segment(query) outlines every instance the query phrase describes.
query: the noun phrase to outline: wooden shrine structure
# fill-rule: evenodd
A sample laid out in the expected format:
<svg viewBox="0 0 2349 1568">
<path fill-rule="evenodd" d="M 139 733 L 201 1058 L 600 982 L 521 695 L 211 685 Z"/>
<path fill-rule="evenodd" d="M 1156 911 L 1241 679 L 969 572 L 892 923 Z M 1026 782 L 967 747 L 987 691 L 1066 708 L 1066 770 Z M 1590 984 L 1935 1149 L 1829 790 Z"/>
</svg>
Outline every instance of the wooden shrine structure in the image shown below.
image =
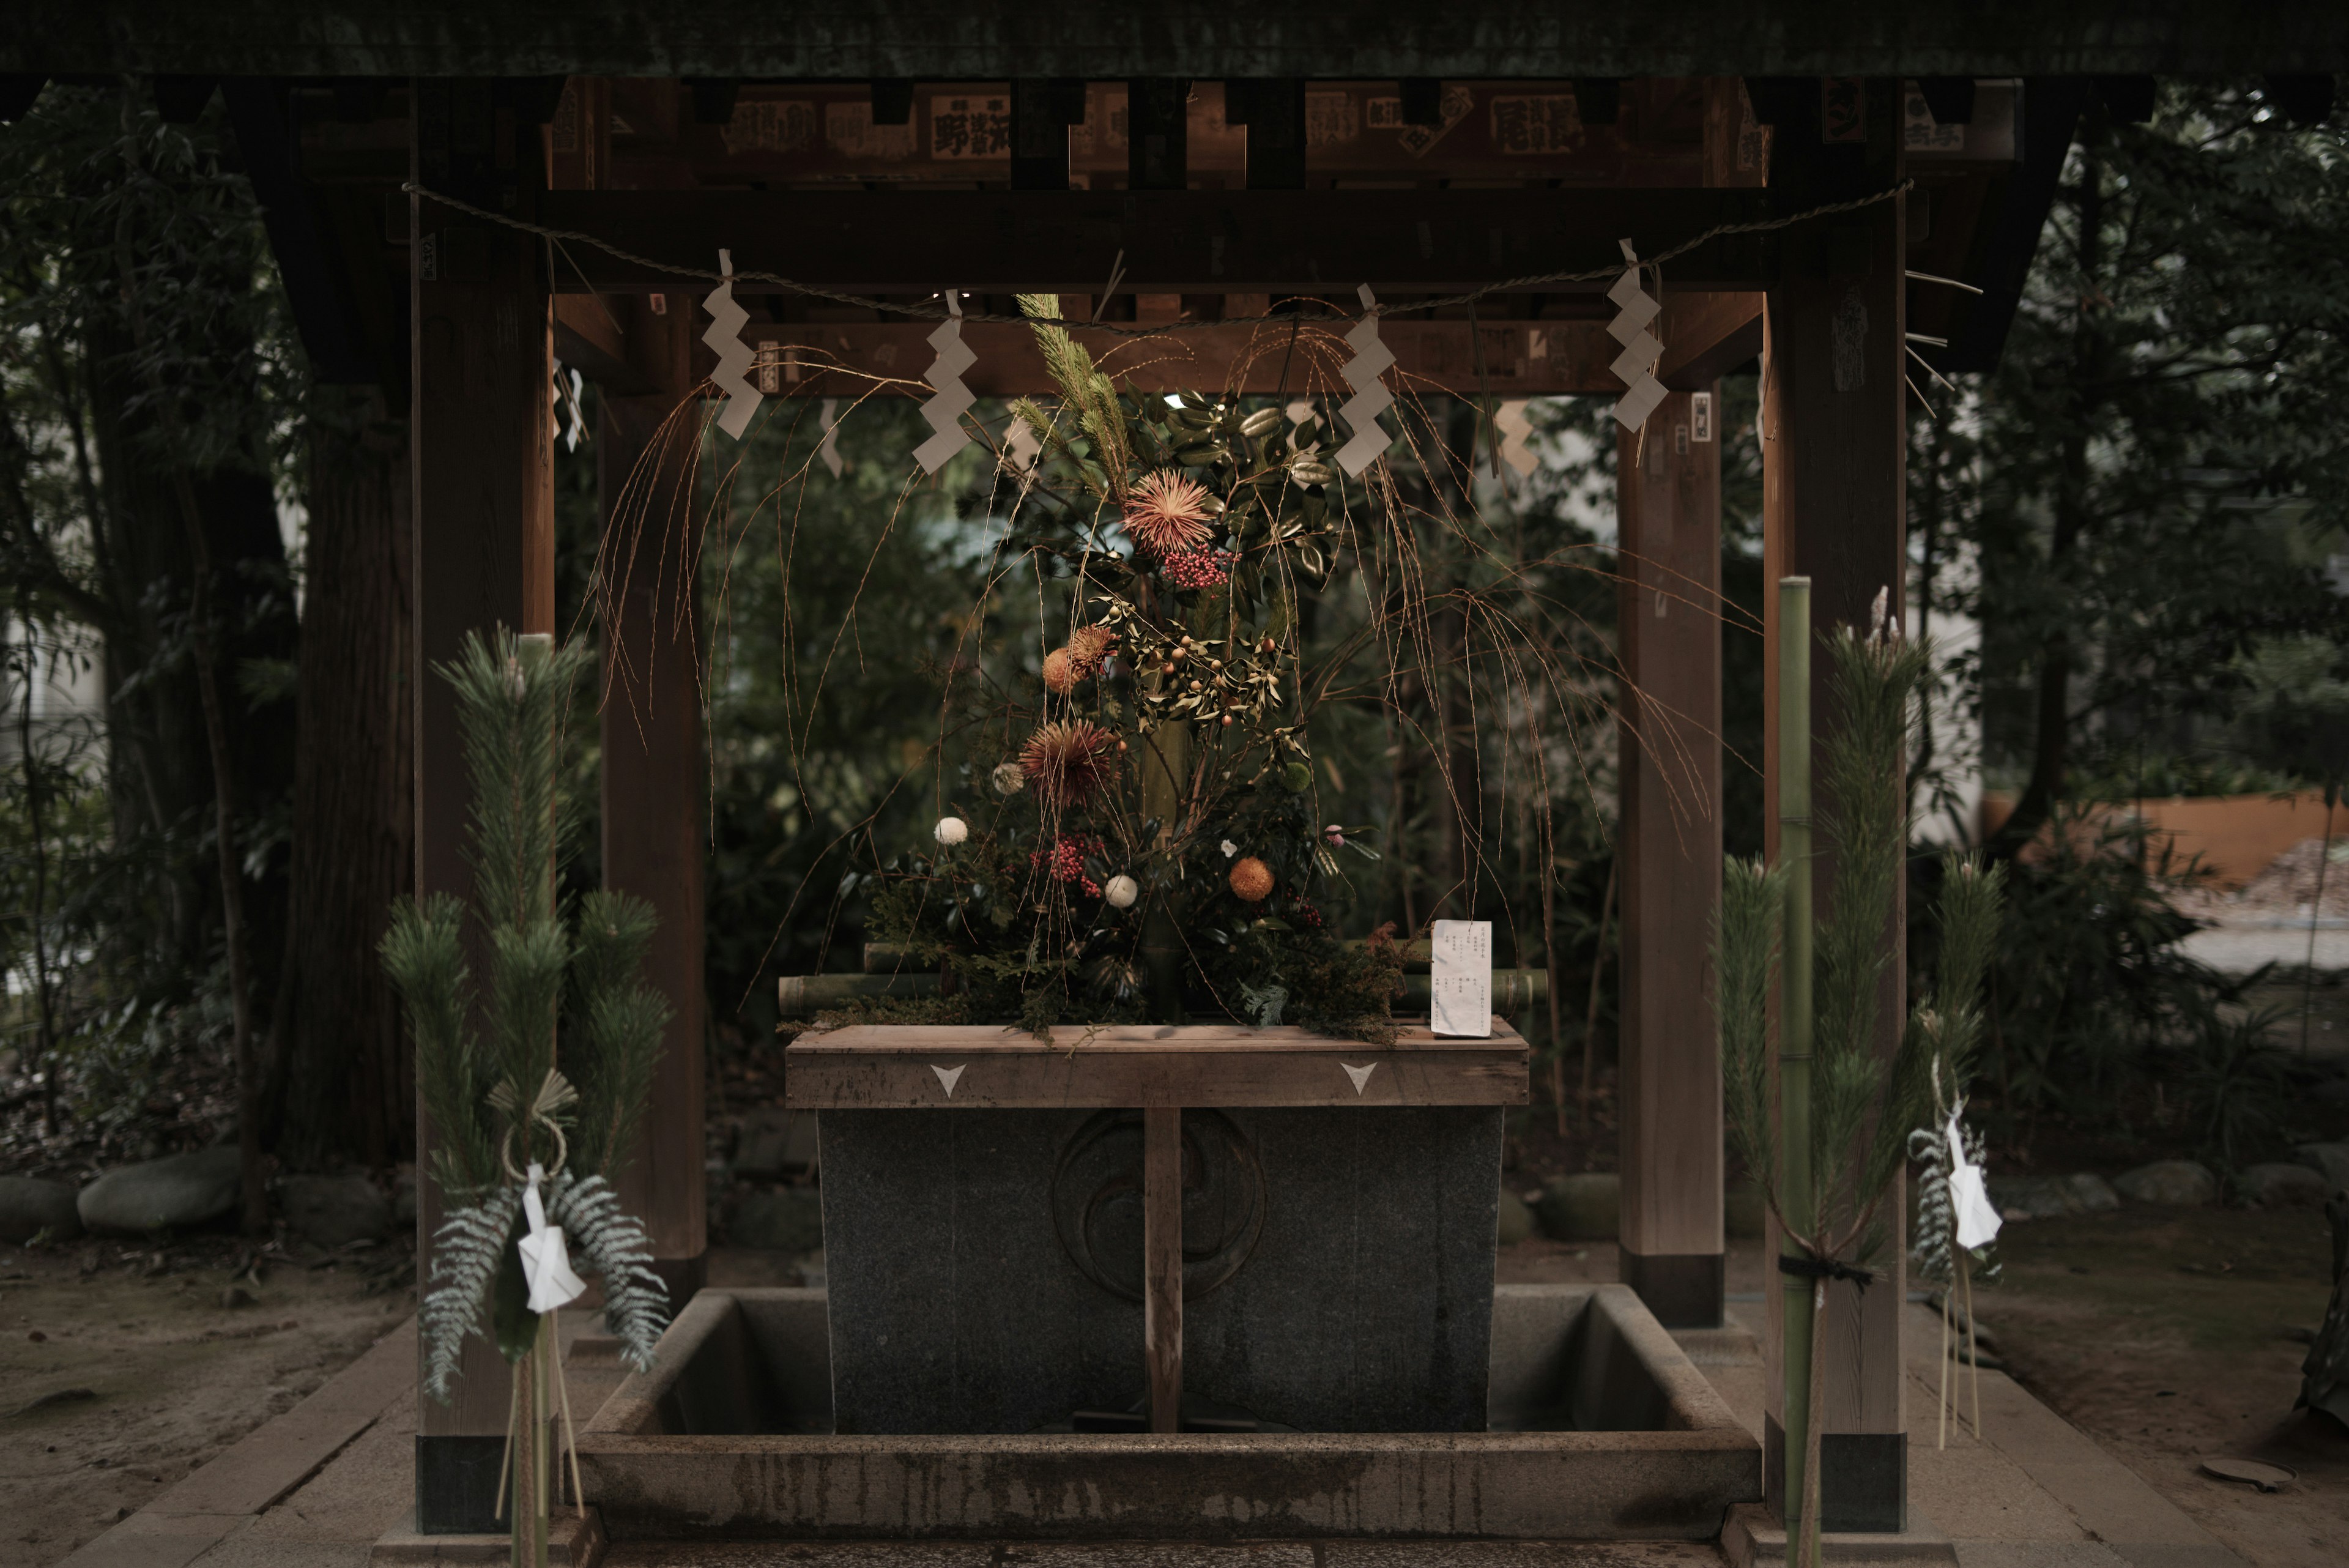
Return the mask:
<svg viewBox="0 0 2349 1568">
<path fill-rule="evenodd" d="M 461 889 L 465 794 L 452 700 L 425 671 L 477 627 L 554 631 L 551 365 L 559 358 L 602 388 L 598 460 L 607 506 L 668 413 L 707 374 L 701 281 L 502 224 L 497 216 L 593 235 L 651 263 L 768 270 L 840 292 L 918 301 L 951 286 L 1007 312 L 1014 291 L 1051 291 L 1111 322 L 1218 321 L 1376 288 L 1401 376 L 1471 396 L 1618 395 L 1602 283 L 1526 286 L 1428 317 L 1412 299 L 1619 261 L 1624 238 L 1647 256 L 1708 231 L 1898 192 L 1847 212 L 1705 243 L 1662 271 L 1665 401 L 1621 454 L 1622 655 L 1635 709 L 1623 784 L 1622 1257 L 1625 1278 L 1667 1326 L 1718 1323 L 1723 1301 L 1723 1147 L 1716 1048 L 1698 971 L 1719 882 L 1720 623 L 1690 605 L 1720 583 L 1720 377 L 1760 363 L 1766 576 L 1809 574 L 1821 622 L 1855 621 L 1905 580 L 1905 427 L 1910 379 L 1994 364 L 2082 108 L 2150 105 L 2148 73 L 2268 72 L 2305 98 L 2349 52 L 2349 12 L 2319 5 L 1908 7 L 1847 0 L 1641 8 L 1375 3 L 1291 12 L 1197 0 L 1125 7 L 1039 0 L 1016 7 L 895 0 L 770 7 L 643 3 L 186 5 L 21 0 L 0 30 L 0 119 L 16 116 L 47 80 L 145 79 L 168 116 L 190 117 L 223 91 L 308 352 L 324 379 L 374 384 L 411 416 L 419 892 Z M 678 584 L 644 573 L 616 616 L 603 751 L 605 877 L 660 911 L 652 971 L 674 1009 L 667 1054 L 625 1197 L 647 1220 L 679 1301 L 698 1285 L 704 1248 L 701 759 L 689 624 L 658 612 Z M 1829 1528 L 1901 1529 L 1906 1489 L 1898 1262 L 1891 1285 L 1841 1303 L 1827 1376 L 1825 1512 Z M 762 390 L 807 396 L 851 389 L 836 369 L 918 377 L 927 325 L 745 281 Z M 454 1406 L 422 1405 L 418 1489 L 427 1529 L 493 1472 L 509 1407 L 502 1364 L 476 1341 Z M 1049 389 L 1019 327 L 971 327 L 980 394 Z M 1168 383 L 1218 385 L 1247 328 L 1188 333 Z"/>
</svg>

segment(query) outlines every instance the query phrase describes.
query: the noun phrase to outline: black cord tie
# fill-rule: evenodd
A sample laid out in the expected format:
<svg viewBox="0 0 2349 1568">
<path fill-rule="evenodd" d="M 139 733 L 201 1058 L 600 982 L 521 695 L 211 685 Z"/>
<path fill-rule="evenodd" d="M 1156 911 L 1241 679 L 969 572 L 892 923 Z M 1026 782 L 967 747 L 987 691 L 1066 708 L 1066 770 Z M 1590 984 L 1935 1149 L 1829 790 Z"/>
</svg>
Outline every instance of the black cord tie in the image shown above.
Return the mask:
<svg viewBox="0 0 2349 1568">
<path fill-rule="evenodd" d="M 1814 1280 L 1849 1280 L 1862 1295 L 1877 1277 L 1873 1270 L 1831 1259 L 1781 1254 L 1776 1262 L 1781 1273 Z"/>
</svg>

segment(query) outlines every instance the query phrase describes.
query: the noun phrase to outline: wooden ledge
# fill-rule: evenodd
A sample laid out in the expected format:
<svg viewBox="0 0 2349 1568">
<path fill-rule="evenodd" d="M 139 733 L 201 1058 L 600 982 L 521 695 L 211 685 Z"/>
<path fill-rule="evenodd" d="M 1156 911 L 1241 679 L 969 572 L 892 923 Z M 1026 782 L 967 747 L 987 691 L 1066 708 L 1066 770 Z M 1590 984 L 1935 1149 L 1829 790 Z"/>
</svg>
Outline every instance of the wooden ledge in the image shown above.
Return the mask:
<svg viewBox="0 0 2349 1568">
<path fill-rule="evenodd" d="M 786 1055 L 786 1104 L 795 1109 L 1509 1106 L 1528 1104 L 1528 1048 L 1516 1030 L 1495 1017 L 1490 1039 L 1437 1037 L 1422 1025 L 1404 1026 L 1393 1046 L 1379 1047 L 1319 1035 L 1294 1026 L 1259 1028 L 1234 1025 L 1059 1027 L 1049 1043 L 1017 1029 L 978 1025 L 857 1025 L 802 1034 Z"/>
</svg>

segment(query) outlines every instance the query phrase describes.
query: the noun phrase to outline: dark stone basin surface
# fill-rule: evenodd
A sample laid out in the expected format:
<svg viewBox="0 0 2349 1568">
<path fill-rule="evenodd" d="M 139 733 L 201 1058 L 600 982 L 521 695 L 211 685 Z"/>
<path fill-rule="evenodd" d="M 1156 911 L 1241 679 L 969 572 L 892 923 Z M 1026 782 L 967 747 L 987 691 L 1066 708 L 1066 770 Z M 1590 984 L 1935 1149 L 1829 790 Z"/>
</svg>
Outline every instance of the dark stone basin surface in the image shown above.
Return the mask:
<svg viewBox="0 0 2349 1568">
<path fill-rule="evenodd" d="M 655 1370 L 627 1377 L 578 1435 L 587 1489 L 615 1538 L 1182 1540 L 1371 1536 L 1572 1540 L 1712 1539 L 1731 1504 L 1760 1498 L 1760 1450 L 1706 1379 L 1625 1286 L 1506 1285 L 1494 1287 L 1485 1432 L 1087 1433 L 834 1435 L 826 1295 L 820 1288 L 700 1292 L 665 1335 Z"/>
<path fill-rule="evenodd" d="M 1072 1410 L 1124 1408 L 1146 1386 L 1142 1307 L 1141 1114 L 1130 1110 L 970 1109 L 820 1112 L 827 1285 L 841 1325 L 831 1352 L 833 1422 L 839 1433 L 1025 1433 L 1068 1420 Z M 1184 1385 L 1187 1394 L 1298 1430 L 1434 1432 L 1483 1430 L 1504 1113 L 1495 1106 L 1258 1107 L 1184 1112 Z"/>
</svg>

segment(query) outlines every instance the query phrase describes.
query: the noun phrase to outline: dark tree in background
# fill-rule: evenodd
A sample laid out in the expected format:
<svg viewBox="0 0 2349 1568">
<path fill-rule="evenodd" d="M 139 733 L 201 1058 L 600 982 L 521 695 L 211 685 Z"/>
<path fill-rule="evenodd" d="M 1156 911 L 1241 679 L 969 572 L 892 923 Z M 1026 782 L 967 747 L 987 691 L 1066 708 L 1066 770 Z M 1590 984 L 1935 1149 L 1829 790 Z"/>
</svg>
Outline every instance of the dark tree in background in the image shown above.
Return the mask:
<svg viewBox="0 0 2349 1568">
<path fill-rule="evenodd" d="M 311 387 L 285 312 L 257 206 L 217 107 L 191 127 L 164 125 L 135 95 L 53 85 L 0 139 L 0 302 L 9 330 L 0 349 L 0 562 L 19 621 L 50 629 L 61 647 L 94 646 L 105 765 L 62 775 L 67 805 L 102 797 L 104 826 L 60 810 L 54 850 L 71 892 L 42 934 L 80 943 L 59 1020 L 83 1116 L 102 1158 L 155 1151 L 154 1105 L 180 1103 L 163 1145 L 209 1142 L 238 1103 L 221 1067 L 233 1015 L 215 803 L 223 779 L 235 814 L 229 853 L 243 917 L 251 1084 L 261 1134 L 296 1163 L 386 1162 L 405 1153 L 410 1117 L 394 1015 L 373 950 L 388 901 L 410 881 L 406 423 L 360 397 Z M 223 754 L 212 756 L 197 658 L 208 646 Z M 289 560 L 283 509 L 307 511 L 306 561 Z M 205 623 L 192 621 L 197 541 L 210 564 Z M 148 1129 L 114 1147 L 108 1127 L 143 1114 Z M 33 944 L 12 928 L 11 957 Z"/>
<path fill-rule="evenodd" d="M 1940 607 L 1975 615 L 1986 633 L 1978 670 L 1991 774 L 2018 778 L 2022 795 L 1992 847 L 2010 856 L 2078 788 L 2126 779 L 2147 759 L 2191 751 L 2244 688 L 2237 661 L 2262 638 L 2313 632 L 2339 637 L 2343 607 L 2309 543 L 2349 522 L 2349 452 L 2337 434 L 2349 382 L 2349 182 L 2341 174 L 2349 142 L 2340 124 L 2297 128 L 2252 88 L 2173 83 L 2149 125 L 2120 124 L 2099 104 L 2083 119 L 2001 369 L 1945 441 L 1924 435 L 1911 500 L 1942 541 L 1971 546 L 1975 571 L 1938 576 Z M 1951 458 L 1970 455 L 1974 483 L 1952 494 Z"/>
<path fill-rule="evenodd" d="M 410 474 L 406 417 L 388 414 L 376 394 L 324 387 L 313 393 L 305 462 L 309 517 L 298 702 L 299 733 L 292 815 L 291 967 L 279 1039 L 286 1073 L 279 1153 L 294 1163 L 322 1168 L 348 1159 L 377 1168 L 408 1157 L 413 1142 L 413 1084 L 394 998 L 379 964 L 368 961 L 383 933 L 386 909 L 413 884 L 414 768 L 412 694 L 407 680 L 412 638 Z"/>
</svg>

